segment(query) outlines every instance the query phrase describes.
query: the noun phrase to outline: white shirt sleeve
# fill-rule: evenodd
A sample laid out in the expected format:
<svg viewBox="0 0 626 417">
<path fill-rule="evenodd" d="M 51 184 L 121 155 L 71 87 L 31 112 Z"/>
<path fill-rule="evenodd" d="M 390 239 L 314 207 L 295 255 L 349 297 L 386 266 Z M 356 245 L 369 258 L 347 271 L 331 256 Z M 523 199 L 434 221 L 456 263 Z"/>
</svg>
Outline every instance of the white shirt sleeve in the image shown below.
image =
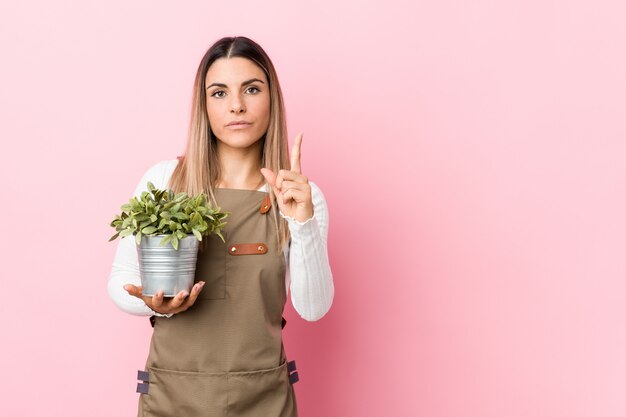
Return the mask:
<svg viewBox="0 0 626 417">
<path fill-rule="evenodd" d="M 123 238 L 118 238 L 118 244 L 108 282 L 108 293 L 115 304 L 123 311 L 133 315 L 146 316 L 156 315 L 162 317 L 170 317 L 174 314 L 164 314 L 156 312 L 146 305 L 144 301 L 130 294 L 122 287 L 126 284 L 141 285 L 136 244 L 134 234 Z M 150 167 L 145 173 L 136 187 L 134 194 L 139 199 L 143 191 L 148 191 L 147 186 L 148 181 L 152 182 L 156 188 L 165 189 L 178 160 L 164 160 Z"/>
<path fill-rule="evenodd" d="M 328 256 L 327 245 L 329 218 L 328 210 L 325 198 L 321 190 L 314 182 L 309 180 L 311 189 L 314 212 L 313 216 L 304 222 L 300 222 L 279 212 L 281 216 L 287 220 L 291 235 L 291 239 L 288 256 L 286 284 L 291 293 L 292 304 L 301 317 L 308 321 L 316 321 L 322 318 L 330 309 L 334 296 L 334 284 Z"/>
</svg>

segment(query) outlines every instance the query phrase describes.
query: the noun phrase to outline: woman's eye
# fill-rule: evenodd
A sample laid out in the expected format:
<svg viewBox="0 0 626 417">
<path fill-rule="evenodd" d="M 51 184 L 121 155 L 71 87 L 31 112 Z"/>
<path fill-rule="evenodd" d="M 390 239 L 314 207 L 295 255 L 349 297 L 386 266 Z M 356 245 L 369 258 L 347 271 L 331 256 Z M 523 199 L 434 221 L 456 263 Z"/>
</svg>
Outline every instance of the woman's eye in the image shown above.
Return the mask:
<svg viewBox="0 0 626 417">
<path fill-rule="evenodd" d="M 216 95 L 219 93 L 224 93 L 224 91 L 222 90 L 216 90 L 215 92 L 211 94 L 211 97 L 223 98 L 223 95 Z M 256 87 L 252 86 L 254 87 L 250 87 L 245 91 L 255 90 L 257 90 L 251 94 L 256 94 L 261 90 Z"/>
</svg>

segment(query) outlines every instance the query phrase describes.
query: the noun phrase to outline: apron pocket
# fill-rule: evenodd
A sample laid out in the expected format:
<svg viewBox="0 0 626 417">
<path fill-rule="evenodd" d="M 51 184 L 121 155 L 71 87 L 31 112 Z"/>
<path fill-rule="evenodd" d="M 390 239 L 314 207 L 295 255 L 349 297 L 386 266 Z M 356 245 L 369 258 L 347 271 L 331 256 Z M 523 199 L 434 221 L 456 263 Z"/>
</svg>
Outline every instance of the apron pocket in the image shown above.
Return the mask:
<svg viewBox="0 0 626 417">
<path fill-rule="evenodd" d="M 149 388 L 147 393 L 141 395 L 143 417 L 226 417 L 227 407 L 227 377 L 225 373 L 212 373 L 179 371 L 149 367 Z"/>
<path fill-rule="evenodd" d="M 257 417 L 261 416 L 284 417 L 293 417 L 295 408 L 291 385 L 288 380 L 287 361 L 278 367 L 246 372 L 230 372 L 228 380 L 228 417 Z"/>
</svg>

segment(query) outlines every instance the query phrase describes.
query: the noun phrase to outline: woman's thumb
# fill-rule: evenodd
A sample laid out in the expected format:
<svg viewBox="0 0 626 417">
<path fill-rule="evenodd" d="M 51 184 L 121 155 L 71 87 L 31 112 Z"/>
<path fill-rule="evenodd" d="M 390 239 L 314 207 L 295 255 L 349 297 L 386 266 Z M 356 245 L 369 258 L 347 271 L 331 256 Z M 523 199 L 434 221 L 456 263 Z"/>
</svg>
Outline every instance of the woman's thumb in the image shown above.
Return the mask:
<svg viewBox="0 0 626 417">
<path fill-rule="evenodd" d="M 267 168 L 261 168 L 261 172 L 262 174 L 270 185 L 277 196 L 278 192 L 278 191 L 275 186 L 276 176 L 276 174 L 271 170 Z"/>
<path fill-rule="evenodd" d="M 136 291 L 137 293 L 137 289 L 134 285 L 130 284 L 126 284 L 122 287 L 131 295 L 135 295 Z"/>
<path fill-rule="evenodd" d="M 260 170 L 262 174 L 270 185 L 274 186 L 275 184 L 276 174 L 271 170 L 267 168 L 261 168 Z"/>
</svg>

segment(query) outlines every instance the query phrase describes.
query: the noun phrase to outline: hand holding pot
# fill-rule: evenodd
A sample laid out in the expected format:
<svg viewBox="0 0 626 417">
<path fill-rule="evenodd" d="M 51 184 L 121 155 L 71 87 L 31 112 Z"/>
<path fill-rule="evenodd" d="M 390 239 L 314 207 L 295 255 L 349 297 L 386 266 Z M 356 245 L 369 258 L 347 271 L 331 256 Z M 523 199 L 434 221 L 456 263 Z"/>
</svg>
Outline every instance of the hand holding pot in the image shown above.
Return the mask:
<svg viewBox="0 0 626 417">
<path fill-rule="evenodd" d="M 125 284 L 124 289 L 131 295 L 141 299 L 145 302 L 148 307 L 157 312 L 163 314 L 175 314 L 186 310 L 194 304 L 205 283 L 204 281 L 200 281 L 193 286 L 190 294 L 186 291 L 182 291 L 168 301 L 164 303 L 163 291 L 158 291 L 154 296 L 144 296 L 142 293 L 142 286 L 136 286 L 132 284 Z"/>
</svg>

